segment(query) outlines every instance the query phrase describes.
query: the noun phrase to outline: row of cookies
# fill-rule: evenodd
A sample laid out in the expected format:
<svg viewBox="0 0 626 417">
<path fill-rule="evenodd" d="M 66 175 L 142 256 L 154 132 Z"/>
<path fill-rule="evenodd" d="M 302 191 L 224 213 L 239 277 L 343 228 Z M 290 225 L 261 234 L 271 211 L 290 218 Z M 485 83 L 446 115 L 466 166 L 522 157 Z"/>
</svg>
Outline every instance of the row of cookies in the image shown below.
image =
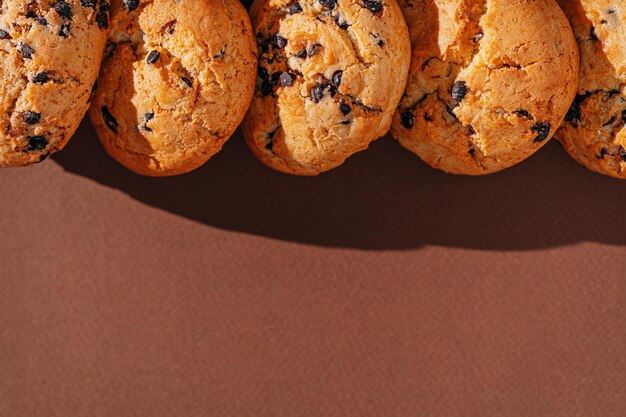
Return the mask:
<svg viewBox="0 0 626 417">
<path fill-rule="evenodd" d="M 315 175 L 341 165 L 345 160 L 391 130 L 398 142 L 432 166 L 455 174 L 480 175 L 503 170 L 529 157 L 555 135 L 574 158 L 591 169 L 615 176 L 626 176 L 626 152 L 621 144 L 626 114 L 623 87 L 624 6 L 610 0 L 559 0 L 572 25 L 554 0 L 401 0 L 399 5 L 393 0 L 255 0 L 249 15 L 237 0 L 150 0 L 37 0 L 4 0 L 0 22 L 0 52 L 4 53 L 0 69 L 0 117 L 6 119 L 0 132 L 0 167 L 33 163 L 62 148 L 75 130 L 91 99 L 90 118 L 108 154 L 136 173 L 154 176 L 183 174 L 200 166 L 219 150 L 243 120 L 243 132 L 250 149 L 266 166 L 295 175 Z M 95 82 L 102 55 L 100 77 Z"/>
</svg>

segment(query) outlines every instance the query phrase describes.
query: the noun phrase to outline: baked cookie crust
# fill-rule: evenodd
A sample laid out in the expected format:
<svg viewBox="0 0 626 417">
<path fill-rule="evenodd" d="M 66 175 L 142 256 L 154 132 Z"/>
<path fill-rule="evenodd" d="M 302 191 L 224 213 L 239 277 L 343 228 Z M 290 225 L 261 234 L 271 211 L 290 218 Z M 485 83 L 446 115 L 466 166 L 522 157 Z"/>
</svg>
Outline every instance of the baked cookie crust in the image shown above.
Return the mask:
<svg viewBox="0 0 626 417">
<path fill-rule="evenodd" d="M 560 0 L 560 4 L 571 22 L 581 52 L 580 82 L 577 96 L 561 127 L 555 136 L 562 144 L 565 150 L 579 163 L 593 171 L 617 178 L 626 178 L 626 6 L 623 2 L 603 0 L 592 1 L 570 0 Z"/>
<path fill-rule="evenodd" d="M 247 13 L 238 0 L 153 0 L 149 1 L 127 0 L 113 0 L 111 12 L 111 23 L 106 54 L 99 79 L 99 87 L 94 96 L 89 113 L 92 122 L 104 147 L 111 156 L 134 172 L 149 176 L 168 176 L 182 174 L 198 168 L 219 151 L 241 122 L 248 108 L 253 92 L 257 66 L 256 47 Z"/>
<path fill-rule="evenodd" d="M 388 132 L 393 114 L 405 87 L 410 59 L 410 44 L 406 24 L 395 0 L 256 0 L 251 7 L 251 17 L 259 48 L 259 70 L 253 102 L 244 122 L 244 135 L 251 150 L 264 164 L 276 170 L 295 175 L 316 175 L 341 165 L 349 156 L 368 147 L 370 143 Z"/>
<path fill-rule="evenodd" d="M 64 147 L 76 130 L 88 107 L 88 103 L 99 69 L 109 23 L 108 13 L 109 3 L 101 0 L 5 0 L 1 3 L 0 18 L 0 167 L 23 166 L 39 162 Z"/>
<path fill-rule="evenodd" d="M 453 174 L 480 175 L 497 172 L 521 162 L 545 145 L 561 123 L 576 93 L 579 67 L 578 49 L 568 21 L 554 0 L 401 0 L 400 4 L 408 24 L 412 42 L 412 60 L 408 83 L 392 126 L 392 134 L 402 146 L 416 154 L 430 166 Z"/>
</svg>

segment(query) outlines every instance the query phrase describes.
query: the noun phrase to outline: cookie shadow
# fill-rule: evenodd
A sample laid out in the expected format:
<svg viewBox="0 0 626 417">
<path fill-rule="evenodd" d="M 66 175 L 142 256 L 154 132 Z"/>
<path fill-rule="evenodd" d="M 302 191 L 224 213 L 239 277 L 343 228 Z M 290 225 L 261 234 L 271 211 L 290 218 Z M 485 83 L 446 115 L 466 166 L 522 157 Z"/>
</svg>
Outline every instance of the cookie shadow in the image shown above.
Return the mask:
<svg viewBox="0 0 626 417">
<path fill-rule="evenodd" d="M 128 171 L 106 155 L 86 119 L 67 148 L 52 159 L 66 170 L 120 190 L 144 203 L 216 228 L 312 245 L 371 250 L 406 250 L 431 245 L 450 247 L 498 250 L 533 250 L 591 241 L 619 245 L 626 243 L 626 217 L 622 214 L 626 203 L 626 183 L 589 172 L 575 163 L 553 142 L 527 161 L 509 170 L 490 176 L 473 178 L 452 176 L 430 169 L 388 137 L 373 144 L 369 150 L 355 155 L 344 166 L 316 178 L 293 177 L 272 171 L 257 161 L 247 149 L 239 132 L 228 141 L 223 150 L 203 167 L 187 175 L 169 178 L 145 178 Z"/>
</svg>

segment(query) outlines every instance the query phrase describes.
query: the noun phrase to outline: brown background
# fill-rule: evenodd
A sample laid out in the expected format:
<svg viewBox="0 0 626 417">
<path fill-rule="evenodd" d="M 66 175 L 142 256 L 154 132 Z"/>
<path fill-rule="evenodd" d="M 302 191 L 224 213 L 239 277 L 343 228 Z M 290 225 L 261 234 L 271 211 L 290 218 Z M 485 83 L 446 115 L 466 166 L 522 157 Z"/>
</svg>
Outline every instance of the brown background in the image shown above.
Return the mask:
<svg viewBox="0 0 626 417">
<path fill-rule="evenodd" d="M 593 174 L 573 163 L 555 142 L 524 164 L 494 176 L 479 178 L 452 177 L 430 169 L 387 137 L 348 161 L 347 165 L 318 178 L 293 178 L 266 169 L 251 156 L 238 133 L 206 167 L 184 177 L 151 180 L 131 174 L 106 156 L 86 123 L 67 148 L 53 159 L 33 168 L 2 170 L 0 180 L 0 417 L 175 416 L 534 416 L 625 416 L 626 407 L 626 183 Z"/>
</svg>

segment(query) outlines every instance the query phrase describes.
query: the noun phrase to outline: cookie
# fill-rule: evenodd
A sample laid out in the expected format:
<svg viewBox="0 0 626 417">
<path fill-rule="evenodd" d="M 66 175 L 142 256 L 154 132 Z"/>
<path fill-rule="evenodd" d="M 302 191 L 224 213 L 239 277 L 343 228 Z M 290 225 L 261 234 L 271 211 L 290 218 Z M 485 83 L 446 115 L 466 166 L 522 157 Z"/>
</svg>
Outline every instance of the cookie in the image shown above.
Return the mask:
<svg viewBox="0 0 626 417">
<path fill-rule="evenodd" d="M 576 93 L 579 64 L 577 46 L 567 19 L 554 0 L 401 0 L 401 6 L 409 27 L 412 41 L 412 61 L 407 87 L 392 125 L 392 134 L 402 146 L 416 154 L 429 165 L 453 174 L 478 175 L 493 173 L 512 166 L 527 158 L 543 146 L 552 136 L 563 120 Z"/>
<path fill-rule="evenodd" d="M 606 0 L 601 1 L 560 0 L 560 4 L 570 20 L 580 48 L 581 57 L 580 82 L 577 96 L 561 127 L 557 132 L 556 137 L 571 156 L 582 165 L 594 171 L 618 178 L 626 178 L 626 3 Z"/>
<path fill-rule="evenodd" d="M 251 8 L 251 17 L 259 49 L 259 70 L 253 101 L 244 123 L 244 136 L 252 152 L 267 166 L 286 173 L 312 176 L 339 166 L 353 153 L 366 149 L 371 142 L 387 133 L 396 107 L 404 89 L 410 61 L 410 44 L 406 24 L 395 0 L 255 0 Z"/>
<path fill-rule="evenodd" d="M 92 101 L 89 116 L 103 145 L 110 155 L 130 170 L 148 176 L 167 176 L 185 173 L 198 168 L 219 151 L 241 122 L 247 110 L 253 94 L 257 66 L 256 45 L 247 13 L 238 0 L 157 0 L 151 1 L 113 0 L 111 10 L 111 25 L 105 57 L 98 83 L 99 87 Z"/>
<path fill-rule="evenodd" d="M 101 0 L 3 0 L 0 12 L 0 167 L 23 166 L 42 161 L 48 156 L 64 147 L 76 130 L 88 107 L 88 102 L 97 76 L 106 39 L 109 3 Z"/>
</svg>

